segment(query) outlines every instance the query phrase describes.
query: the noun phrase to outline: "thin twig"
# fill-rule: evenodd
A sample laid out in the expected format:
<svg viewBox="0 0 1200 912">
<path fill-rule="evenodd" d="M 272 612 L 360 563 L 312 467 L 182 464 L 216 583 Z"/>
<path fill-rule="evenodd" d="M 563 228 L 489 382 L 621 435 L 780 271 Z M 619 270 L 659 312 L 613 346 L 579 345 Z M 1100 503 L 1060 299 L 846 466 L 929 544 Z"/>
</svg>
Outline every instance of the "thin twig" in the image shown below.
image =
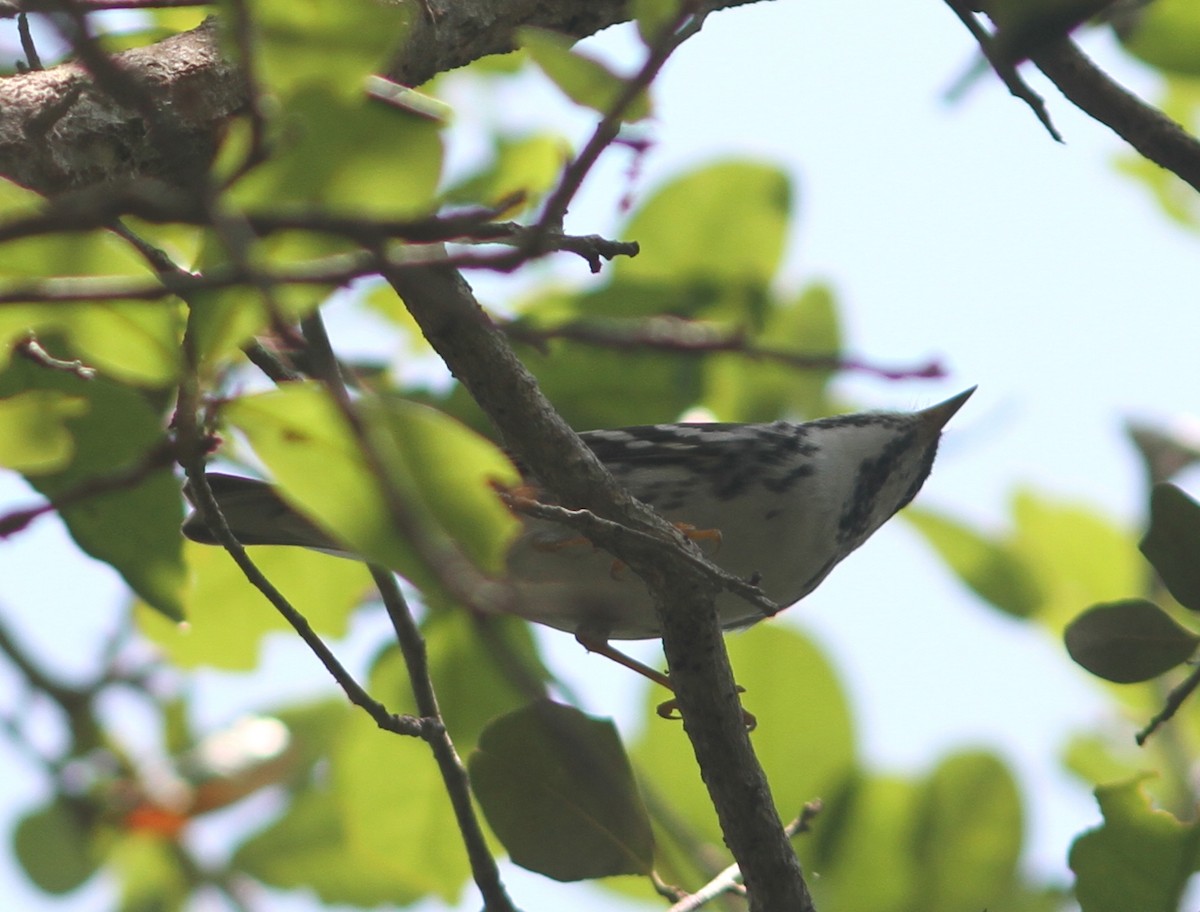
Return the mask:
<svg viewBox="0 0 1200 912">
<path fill-rule="evenodd" d="M 26 12 L 21 12 L 18 16 L 18 33 L 23 52 L 25 53 L 28 70 L 36 71 L 43 70 L 44 68 L 32 37 Z"/>
<path fill-rule="evenodd" d="M 1163 707 L 1136 736 L 1136 743 L 1141 747 L 1157 729 L 1172 718 L 1187 699 L 1200 685 L 1200 666 L 1198 666 L 1179 684 L 1172 688 L 1167 697 Z"/>
<path fill-rule="evenodd" d="M 694 912 L 723 894 L 733 892 L 744 894 L 740 867 L 735 864 L 729 866 L 698 891 L 681 899 L 671 906 L 668 912 Z M 822 802 L 818 799 L 806 804 L 799 815 L 785 826 L 785 832 L 789 838 L 809 831 L 811 822 L 823 809 Z"/>
<path fill-rule="evenodd" d="M 14 353 L 29 360 L 42 367 L 51 370 L 70 374 L 81 380 L 89 381 L 94 379 L 97 373 L 96 369 L 86 365 L 79 359 L 66 360 L 57 358 L 50 354 L 39 342 L 35 335 L 31 332 L 14 345 Z"/>
<path fill-rule="evenodd" d="M 758 345 L 743 331 L 728 332 L 703 323 L 668 317 L 654 317 L 633 322 L 633 328 L 581 321 L 546 327 L 514 320 L 499 325 L 509 338 L 539 347 L 552 340 L 567 340 L 598 347 L 632 352 L 650 350 L 686 355 L 703 355 L 721 353 L 737 354 L 753 360 L 764 360 L 800 370 L 839 372 L 854 371 L 870 374 L 891 380 L 912 379 L 939 379 L 946 375 L 945 367 L 937 359 L 907 367 L 888 367 L 850 356 L 838 354 L 808 354 Z"/>
<path fill-rule="evenodd" d="M 192 494 L 213 535 L 238 566 L 251 584 L 262 593 L 293 628 L 346 694 L 350 701 L 364 709 L 381 729 L 408 736 L 423 737 L 426 725 L 424 720 L 407 715 L 390 713 L 385 706 L 370 696 L 345 668 L 304 617 L 256 566 L 232 532 L 205 478 L 202 459 L 193 458 L 184 461 Z"/>
<path fill-rule="evenodd" d="M 385 568 L 370 564 L 369 568 L 378 588 L 403 655 L 418 712 L 431 723 L 421 735 L 430 745 L 451 802 L 472 870 L 472 876 L 482 895 L 486 912 L 515 912 L 475 812 L 469 779 L 466 770 L 442 721 L 428 665 L 424 641 L 393 574 Z"/>
<path fill-rule="evenodd" d="M 623 552 L 631 541 L 666 550 L 674 554 L 678 551 L 675 542 L 662 539 L 650 533 L 602 518 L 586 509 L 571 509 L 501 492 L 501 497 L 516 511 L 536 518 L 555 522 L 576 530 L 614 554 Z M 725 571 L 697 553 L 683 551 L 683 556 L 689 563 L 723 589 L 739 596 L 760 610 L 764 618 L 771 617 L 779 613 L 781 607 L 765 595 L 759 586 Z"/>
<path fill-rule="evenodd" d="M 1051 120 L 1043 98 L 1035 92 L 1024 82 L 1012 60 L 997 50 L 993 36 L 980 24 L 973 11 L 961 0 L 946 0 L 947 4 L 974 37 L 991 67 L 1013 95 L 1026 103 L 1053 138 L 1061 143 L 1063 138 Z"/>
</svg>

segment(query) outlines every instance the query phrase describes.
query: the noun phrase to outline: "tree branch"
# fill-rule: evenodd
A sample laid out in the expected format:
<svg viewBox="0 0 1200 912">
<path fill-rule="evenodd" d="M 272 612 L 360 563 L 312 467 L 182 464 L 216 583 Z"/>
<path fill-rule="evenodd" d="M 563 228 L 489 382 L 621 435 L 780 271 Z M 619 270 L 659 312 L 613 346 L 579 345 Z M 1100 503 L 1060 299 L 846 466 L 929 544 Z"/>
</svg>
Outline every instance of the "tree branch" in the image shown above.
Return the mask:
<svg viewBox="0 0 1200 912">
<path fill-rule="evenodd" d="M 773 804 L 767 780 L 751 748 L 715 610 L 716 582 L 680 554 L 667 552 L 658 542 L 672 543 L 684 551 L 695 549 L 676 530 L 622 489 L 543 397 L 535 381 L 476 302 L 461 275 L 447 267 L 428 266 L 399 270 L 384 267 L 384 276 L 397 291 L 429 341 L 499 429 L 508 447 L 563 504 L 649 534 L 620 541 L 599 541 L 643 578 L 655 598 L 667 660 L 684 723 L 727 841 L 749 884 L 752 910 L 811 910 L 813 905 L 797 861 Z"/>
</svg>

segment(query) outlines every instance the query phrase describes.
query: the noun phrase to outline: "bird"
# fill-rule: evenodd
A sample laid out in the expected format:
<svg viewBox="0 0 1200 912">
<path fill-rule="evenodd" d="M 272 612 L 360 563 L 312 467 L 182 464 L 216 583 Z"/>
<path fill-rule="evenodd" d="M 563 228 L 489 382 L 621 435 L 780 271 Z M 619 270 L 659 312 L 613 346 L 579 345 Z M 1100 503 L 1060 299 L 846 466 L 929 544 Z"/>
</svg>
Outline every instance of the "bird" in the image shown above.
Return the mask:
<svg viewBox="0 0 1200 912">
<path fill-rule="evenodd" d="M 784 609 L 804 599 L 844 559 L 917 495 L 931 471 L 943 429 L 973 393 L 974 386 L 938 404 L 915 412 L 867 411 L 798 422 L 782 420 L 769 423 L 676 423 L 585 431 L 578 435 L 623 487 L 697 542 L 711 562 L 736 577 L 755 583 L 768 598 Z M 524 527 L 507 555 L 507 577 L 515 595 L 510 611 L 527 620 L 574 634 L 581 643 L 670 687 L 667 677 L 607 646 L 609 641 L 655 638 L 662 634 L 651 595 L 639 578 L 571 529 L 550 520 L 523 516 Z M 218 473 L 207 474 L 210 487 L 234 536 L 244 545 L 297 545 L 349 557 L 346 547 L 288 504 L 268 482 Z M 764 618 L 763 609 L 727 590 L 715 599 L 720 625 L 727 630 L 747 627 Z M 183 533 L 192 540 L 215 545 L 215 536 L 197 509 L 184 520 Z M 524 490 L 542 496 L 537 478 L 524 471 Z"/>
</svg>

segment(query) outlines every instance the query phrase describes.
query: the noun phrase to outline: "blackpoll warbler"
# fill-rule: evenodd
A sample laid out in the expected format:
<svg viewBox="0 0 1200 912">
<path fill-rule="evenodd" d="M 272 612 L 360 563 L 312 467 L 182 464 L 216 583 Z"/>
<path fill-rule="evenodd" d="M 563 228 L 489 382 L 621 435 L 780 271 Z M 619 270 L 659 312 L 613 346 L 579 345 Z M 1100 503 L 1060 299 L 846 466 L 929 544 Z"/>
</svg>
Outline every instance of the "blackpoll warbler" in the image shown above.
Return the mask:
<svg viewBox="0 0 1200 912">
<path fill-rule="evenodd" d="M 670 521 L 690 530 L 713 562 L 735 576 L 757 582 L 768 597 L 784 608 L 809 594 L 835 566 L 915 496 L 930 473 L 943 427 L 973 393 L 973 387 L 933 407 L 913 413 L 883 412 L 856 413 L 801 423 L 782 421 L 766 424 L 669 424 L 583 432 L 579 435 L 623 486 Z M 649 592 L 638 577 L 614 564 L 612 557 L 579 540 L 578 533 L 554 522 L 526 518 L 526 529 L 510 551 L 507 569 L 516 593 L 516 615 L 574 634 L 590 648 L 602 648 L 606 640 L 651 638 L 661 634 Z M 339 553 L 339 544 L 284 502 L 267 483 L 215 473 L 208 480 L 231 530 L 241 543 L 298 545 Z M 762 610 L 728 591 L 716 601 L 721 623 L 726 628 L 746 627 L 763 617 Z M 215 541 L 204 520 L 194 512 L 182 526 L 188 537 L 208 544 Z"/>
</svg>

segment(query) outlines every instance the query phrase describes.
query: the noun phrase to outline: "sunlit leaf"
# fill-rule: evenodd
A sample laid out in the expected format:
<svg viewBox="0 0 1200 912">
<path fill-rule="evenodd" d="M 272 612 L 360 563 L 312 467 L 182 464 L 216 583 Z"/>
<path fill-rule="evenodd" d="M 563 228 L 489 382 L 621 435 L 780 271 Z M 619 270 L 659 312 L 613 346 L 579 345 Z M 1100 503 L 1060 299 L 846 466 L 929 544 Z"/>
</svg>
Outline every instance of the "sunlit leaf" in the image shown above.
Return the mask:
<svg viewBox="0 0 1200 912">
<path fill-rule="evenodd" d="M 728 161 L 707 166 L 678 178 L 660 189 L 632 218 L 620 236 L 638 242 L 642 252 L 634 259 L 617 259 L 613 273 L 623 281 L 667 284 L 678 294 L 707 290 L 716 304 L 706 308 L 706 312 L 732 321 L 736 326 L 758 323 L 767 299 L 765 292 L 779 265 L 793 203 L 788 177 L 772 166 L 741 161 Z"/>
<path fill-rule="evenodd" d="M 419 586 L 437 584 L 420 554 L 396 528 L 383 490 L 366 466 L 361 444 L 322 387 L 311 384 L 290 384 L 287 388 L 229 403 L 224 416 L 243 432 L 273 475 L 286 499 L 357 554 L 399 571 Z M 459 550 L 483 569 L 500 572 L 509 542 L 520 526 L 491 489 L 494 482 L 511 486 L 520 482 L 515 469 L 494 445 L 432 409 L 394 399 L 362 401 L 358 407 L 365 433 L 389 472 L 389 480 L 422 534 L 424 546 Z"/>
<path fill-rule="evenodd" d="M 928 912 L 956 912 L 963 909 L 982 907 L 1004 895 L 1013 887 L 1021 848 L 1023 819 L 1020 797 L 1011 772 L 998 758 L 986 752 L 959 753 L 946 759 L 933 771 L 922 790 L 916 819 L 915 852 L 921 867 L 922 907 Z"/>
<path fill-rule="evenodd" d="M 472 785 L 490 825 L 502 841 L 515 863 L 562 882 L 625 874 L 646 874 L 653 863 L 653 839 L 647 814 L 616 731 L 610 722 L 591 718 L 571 708 L 541 700 L 496 721 L 485 730 L 469 762 Z"/>
<path fill-rule="evenodd" d="M 285 95 L 303 86 L 321 84 L 347 98 L 361 94 L 365 77 L 386 67 L 388 52 L 398 48 L 406 32 L 407 7 L 399 4 L 380 4 L 367 0 L 342 0 L 333 4 L 292 2 L 288 0 L 259 0 L 254 8 L 255 49 L 258 55 L 257 69 L 268 90 Z M 233 29 L 238 14 L 230 9 L 219 20 Z M 227 33 L 222 36 L 233 51 L 236 47 L 234 36 Z"/>
<path fill-rule="evenodd" d="M 169 617 L 180 618 L 180 592 L 184 583 L 181 538 L 178 531 L 182 511 L 177 483 L 165 458 L 150 459 L 163 440 L 163 420 L 142 394 L 99 377 L 88 382 L 61 372 L 41 369 L 22 359 L 0 374 L 0 397 L 19 391 L 34 391 L 81 400 L 85 405 L 74 415 L 62 419 L 75 444 L 71 462 L 57 472 L 31 474 L 26 480 L 52 501 L 68 492 L 83 492 L 62 506 L 60 514 L 75 541 L 86 553 L 115 567 L 139 596 Z M 103 489 L 104 480 L 128 478 L 113 489 Z"/>
<path fill-rule="evenodd" d="M 183 608 L 187 623 L 182 625 L 144 610 L 136 615 L 141 632 L 158 646 L 173 665 L 183 668 L 207 667 L 247 671 L 260 664 L 262 639 L 267 633 L 291 631 L 291 627 L 259 591 L 251 586 L 240 569 L 222 549 L 188 543 L 186 553 L 190 581 L 183 595 Z M 259 569 L 322 636 L 343 637 L 352 611 L 362 600 L 372 583 L 362 564 L 299 549 L 270 547 L 252 549 L 249 553 Z"/>
<path fill-rule="evenodd" d="M 1173 484 L 1162 483 L 1155 486 L 1151 496 L 1151 512 L 1149 529 L 1139 545 L 1141 551 L 1154 566 L 1171 595 L 1183 606 L 1194 611 L 1200 611 L 1200 505 Z"/>
<path fill-rule="evenodd" d="M 1083 912 L 1177 912 L 1186 886 L 1200 859 L 1200 827 L 1195 822 L 1184 823 L 1165 811 L 1152 808 L 1141 787 L 1140 778 L 1097 788 L 1096 795 L 1104 820 L 1103 824 L 1080 835 L 1071 847 L 1069 863 L 1076 876 L 1075 894 Z"/>
<path fill-rule="evenodd" d="M 1068 652 L 1076 662 L 1097 676 L 1116 683 L 1136 683 L 1154 678 L 1187 660 L 1196 650 L 1200 637 L 1180 625 L 1158 606 L 1144 599 L 1129 599 L 1111 603 L 1095 605 L 1076 618 L 1066 629 L 1064 637 Z"/>
<path fill-rule="evenodd" d="M 424 119 L 394 110 L 361 94 L 345 99 L 322 83 L 295 93 L 283 114 L 279 154 L 238 182 L 230 197 L 234 205 L 270 207 L 273 211 L 301 209 L 318 203 L 347 216 L 405 218 L 429 212 L 441 173 L 442 149 L 438 126 Z"/>
<path fill-rule="evenodd" d="M 65 419 L 79 416 L 89 407 L 85 399 L 58 391 L 33 390 L 0 399 L 0 466 L 33 475 L 61 470 L 67 466 L 74 452 L 73 441 Z"/>
<path fill-rule="evenodd" d="M 454 904 L 470 872 L 452 805 L 437 764 L 424 743 L 382 731 L 364 713 L 351 714 L 331 753 L 332 784 L 345 847 L 356 855 L 360 863 L 376 863 L 380 869 L 379 876 L 387 876 L 423 895 L 435 895 Z"/>
<path fill-rule="evenodd" d="M 1042 601 L 1038 578 L 1018 551 L 1008 542 L 986 534 L 950 517 L 925 508 L 911 507 L 902 514 L 926 539 L 959 578 L 981 598 L 1008 614 L 1018 617 L 1028 617 L 1037 611 Z"/>
<path fill-rule="evenodd" d="M 1191 0 L 1156 0 L 1152 3 L 1141 4 L 1131 18 L 1132 25 L 1118 30 L 1118 34 L 1125 49 L 1148 65 L 1165 72 L 1191 77 L 1200 76 L 1200 8 Z"/>
</svg>

